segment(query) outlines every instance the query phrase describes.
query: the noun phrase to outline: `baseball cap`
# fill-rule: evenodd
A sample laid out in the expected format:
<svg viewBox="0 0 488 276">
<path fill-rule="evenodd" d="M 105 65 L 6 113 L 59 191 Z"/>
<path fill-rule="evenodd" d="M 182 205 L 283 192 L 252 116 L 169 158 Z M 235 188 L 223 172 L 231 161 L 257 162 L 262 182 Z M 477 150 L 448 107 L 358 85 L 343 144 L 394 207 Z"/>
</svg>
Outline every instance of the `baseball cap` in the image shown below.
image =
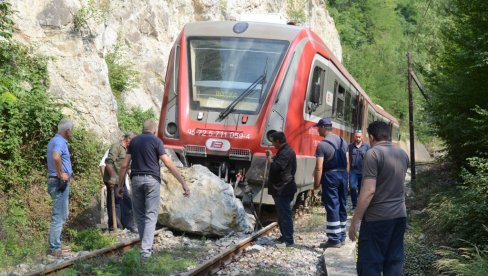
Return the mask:
<svg viewBox="0 0 488 276">
<path fill-rule="evenodd" d="M 325 118 L 321 118 L 318 122 L 318 123 L 314 125 L 315 127 L 326 126 L 332 126 L 332 122 L 331 122 L 330 118 L 324 117 Z"/>
</svg>

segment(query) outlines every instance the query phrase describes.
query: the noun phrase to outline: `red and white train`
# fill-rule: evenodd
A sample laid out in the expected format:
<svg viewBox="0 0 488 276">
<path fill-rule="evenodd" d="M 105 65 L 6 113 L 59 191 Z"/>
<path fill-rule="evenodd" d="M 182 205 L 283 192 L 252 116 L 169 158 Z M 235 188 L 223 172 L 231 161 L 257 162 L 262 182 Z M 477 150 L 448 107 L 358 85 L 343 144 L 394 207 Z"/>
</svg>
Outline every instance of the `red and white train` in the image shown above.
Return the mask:
<svg viewBox="0 0 488 276">
<path fill-rule="evenodd" d="M 253 191 L 252 202 L 259 203 L 263 192 L 262 204 L 273 204 L 272 198 L 267 195 L 267 188 L 261 191 L 265 170 L 265 149 L 272 149 L 269 135 L 276 131 L 284 131 L 289 144 L 297 153 L 297 165 L 296 182 L 302 197 L 312 190 L 316 146 L 322 139 L 314 125 L 321 117 L 331 117 L 333 124 L 334 132 L 351 142 L 354 129 L 361 129 L 364 133 L 369 123 L 375 120 L 383 120 L 391 126 L 393 140 L 398 140 L 399 124 L 397 120 L 373 102 L 318 36 L 309 29 L 290 25 L 250 22 L 197 22 L 186 25 L 174 44 L 169 57 L 158 135 L 163 141 L 166 148 L 186 166 L 197 164 L 203 165 L 236 187 L 236 194 L 240 194 L 243 186 Z"/>
</svg>

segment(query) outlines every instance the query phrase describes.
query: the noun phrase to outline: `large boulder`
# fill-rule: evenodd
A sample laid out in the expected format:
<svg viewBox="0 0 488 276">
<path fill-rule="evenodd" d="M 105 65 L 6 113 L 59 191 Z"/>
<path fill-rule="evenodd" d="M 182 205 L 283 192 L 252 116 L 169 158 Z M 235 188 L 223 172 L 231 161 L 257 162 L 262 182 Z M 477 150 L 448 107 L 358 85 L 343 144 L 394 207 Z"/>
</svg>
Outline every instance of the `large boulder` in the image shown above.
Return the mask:
<svg viewBox="0 0 488 276">
<path fill-rule="evenodd" d="M 254 228 L 254 217 L 246 213 L 241 201 L 235 197 L 232 186 L 222 180 L 211 172 L 206 167 L 199 165 L 195 165 L 189 168 L 184 168 L 180 169 L 181 174 L 187 182 L 191 191 L 191 196 L 184 199 L 181 185 L 165 167 L 162 171 L 163 175 L 163 181 L 161 187 L 161 204 L 158 221 L 161 224 L 173 229 L 185 232 L 208 236 L 223 236 L 233 232 L 251 232 Z"/>
</svg>

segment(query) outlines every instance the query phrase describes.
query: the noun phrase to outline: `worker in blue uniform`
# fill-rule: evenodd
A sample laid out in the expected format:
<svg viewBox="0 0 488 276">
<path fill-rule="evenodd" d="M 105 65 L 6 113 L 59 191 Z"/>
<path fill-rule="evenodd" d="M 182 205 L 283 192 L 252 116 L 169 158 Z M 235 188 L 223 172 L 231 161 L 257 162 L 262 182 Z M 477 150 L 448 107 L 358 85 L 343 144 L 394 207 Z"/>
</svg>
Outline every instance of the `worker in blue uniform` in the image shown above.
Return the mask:
<svg viewBox="0 0 488 276">
<path fill-rule="evenodd" d="M 370 149 L 370 145 L 362 140 L 362 130 L 356 130 L 354 134 L 354 142 L 348 145 L 349 169 L 349 189 L 351 198 L 352 208 L 352 212 L 356 209 L 359 191 L 360 191 L 360 186 L 362 179 L 362 171 L 364 155 Z"/>
<path fill-rule="evenodd" d="M 348 161 L 346 153 L 348 144 L 340 137 L 332 132 L 332 123 L 330 118 L 321 118 L 316 125 L 319 135 L 325 138 L 317 145 L 316 154 L 316 164 L 314 174 L 314 189 L 322 188 L 322 201 L 326 209 L 327 223 L 326 227 L 327 241 L 321 244 L 320 247 L 325 248 L 331 247 L 338 248 L 345 244 L 346 232 L 347 212 L 346 208 L 347 198 L 347 173 Z"/>
</svg>

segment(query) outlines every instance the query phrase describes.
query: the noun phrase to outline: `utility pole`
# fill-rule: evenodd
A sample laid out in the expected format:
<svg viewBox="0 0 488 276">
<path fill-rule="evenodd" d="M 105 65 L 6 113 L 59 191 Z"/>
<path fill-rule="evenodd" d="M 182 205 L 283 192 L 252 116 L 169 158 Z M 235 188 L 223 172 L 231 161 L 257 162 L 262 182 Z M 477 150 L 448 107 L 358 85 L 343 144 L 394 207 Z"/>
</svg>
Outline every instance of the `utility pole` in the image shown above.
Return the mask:
<svg viewBox="0 0 488 276">
<path fill-rule="evenodd" d="M 413 83 L 413 76 L 412 59 L 411 52 L 407 52 L 408 75 L 408 88 L 409 110 L 409 126 L 410 146 L 411 180 L 411 185 L 412 189 L 415 189 L 416 174 L 415 165 L 415 155 L 414 132 L 414 127 L 413 114 L 414 110 L 413 97 L 413 91 L 412 87 Z"/>
</svg>

